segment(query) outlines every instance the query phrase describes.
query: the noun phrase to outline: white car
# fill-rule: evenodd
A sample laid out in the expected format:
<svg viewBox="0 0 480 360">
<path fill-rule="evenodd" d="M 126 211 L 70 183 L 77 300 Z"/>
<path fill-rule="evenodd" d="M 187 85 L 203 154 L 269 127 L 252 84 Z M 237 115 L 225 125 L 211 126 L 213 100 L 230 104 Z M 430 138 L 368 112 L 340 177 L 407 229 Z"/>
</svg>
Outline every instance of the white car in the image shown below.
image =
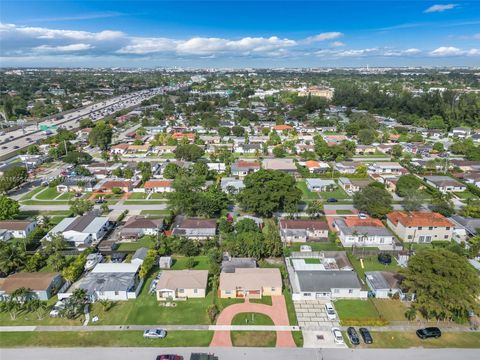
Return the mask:
<svg viewBox="0 0 480 360">
<path fill-rule="evenodd" d="M 92 270 L 95 266 L 103 260 L 103 256 L 99 253 L 93 253 L 95 254 L 90 254 L 87 256 L 87 260 L 84 269 L 88 271 L 88 270 Z"/>
<path fill-rule="evenodd" d="M 333 306 L 334 305 L 330 303 L 326 303 L 328 304 L 325 304 L 325 310 L 328 320 L 335 320 L 337 319 L 337 315 Z"/>
<path fill-rule="evenodd" d="M 368 218 L 368 215 L 366 213 L 360 212 L 358 215 L 359 218 L 363 220 L 364 220 Z"/>
<path fill-rule="evenodd" d="M 58 317 L 60 314 L 61 309 L 65 306 L 64 302 L 62 301 L 57 301 L 53 307 L 49 314 L 51 318 L 52 317 Z"/>
<path fill-rule="evenodd" d="M 163 329 L 157 328 L 155 329 L 149 329 L 144 331 L 143 336 L 144 338 L 157 339 L 162 339 L 166 337 L 167 333 L 167 331 Z"/>
<path fill-rule="evenodd" d="M 338 327 L 333 327 L 332 329 L 332 333 L 334 337 L 334 342 L 337 344 L 344 344 L 344 342 L 343 337 L 341 331 Z"/>
</svg>

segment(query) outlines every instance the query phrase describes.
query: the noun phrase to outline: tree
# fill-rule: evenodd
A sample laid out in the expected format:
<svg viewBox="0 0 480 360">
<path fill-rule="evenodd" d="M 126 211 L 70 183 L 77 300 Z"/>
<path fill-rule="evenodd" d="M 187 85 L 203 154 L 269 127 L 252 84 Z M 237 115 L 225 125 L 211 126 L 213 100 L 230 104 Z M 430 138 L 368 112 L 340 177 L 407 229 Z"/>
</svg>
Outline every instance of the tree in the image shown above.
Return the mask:
<svg viewBox="0 0 480 360">
<path fill-rule="evenodd" d="M 13 242 L 5 242 L 1 241 L 0 244 L 0 272 L 7 274 L 17 271 L 23 268 L 26 262 L 26 254 L 24 249 L 20 245 Z"/>
<path fill-rule="evenodd" d="M 12 219 L 17 215 L 19 214 L 20 208 L 18 202 L 6 196 L 2 195 L 0 195 L 0 220 L 3 220 Z"/>
<path fill-rule="evenodd" d="M 323 203 L 319 200 L 314 200 L 308 204 L 306 211 L 310 216 L 311 217 L 316 217 L 320 215 L 323 211 Z"/>
<path fill-rule="evenodd" d="M 419 250 L 409 261 L 406 269 L 401 272 L 404 277 L 402 285 L 408 293 L 415 294 L 415 308 L 427 319 L 465 319 L 469 310 L 478 308 L 477 300 L 480 293 L 480 279 L 474 268 L 467 262 L 466 258 L 445 249 L 428 248 Z"/>
<path fill-rule="evenodd" d="M 260 230 L 257 224 L 253 219 L 245 218 L 236 223 L 235 226 L 235 230 L 237 233 L 250 232 L 260 232 Z"/>
<path fill-rule="evenodd" d="M 48 256 L 61 251 L 67 248 L 68 245 L 63 235 L 59 234 L 55 234 L 49 237 L 49 239 L 45 239 L 43 243 L 44 249 L 44 253 Z"/>
<path fill-rule="evenodd" d="M 91 163 L 92 159 L 92 158 L 88 153 L 77 151 L 72 151 L 67 154 L 61 159 L 66 163 L 68 163 L 76 165 L 83 164 L 87 164 Z"/>
<path fill-rule="evenodd" d="M 83 215 L 88 212 L 92 210 L 95 204 L 87 199 L 76 199 L 70 202 L 70 211 L 75 215 Z"/>
<path fill-rule="evenodd" d="M 47 260 L 47 265 L 49 266 L 57 272 L 62 270 L 67 264 L 66 257 L 59 252 L 56 252 L 49 256 Z"/>
<path fill-rule="evenodd" d="M 382 218 L 388 213 L 392 210 L 392 197 L 390 193 L 386 190 L 375 186 L 367 186 L 367 187 L 359 191 L 354 195 L 353 199 L 353 203 L 356 209 L 363 211 L 374 217 L 378 218 Z"/>
<path fill-rule="evenodd" d="M 398 144 L 394 144 L 396 145 L 393 145 L 391 150 L 391 154 L 393 158 L 398 159 L 402 156 L 403 150 L 402 146 Z"/>
<path fill-rule="evenodd" d="M 181 169 L 177 164 L 173 163 L 168 163 L 165 167 L 163 171 L 163 174 L 164 178 L 169 179 L 175 179 L 181 170 Z"/>
<path fill-rule="evenodd" d="M 65 301 L 65 305 L 60 311 L 60 315 L 68 318 L 69 319 L 76 319 L 79 315 L 83 313 L 84 308 L 86 301 L 87 293 L 85 289 L 75 289 L 70 297 Z"/>
<path fill-rule="evenodd" d="M 194 144 L 187 144 L 183 145 L 178 145 L 175 151 L 175 157 L 180 160 L 191 161 L 195 161 L 201 158 L 204 154 L 204 150 L 198 146 Z"/>
<path fill-rule="evenodd" d="M 301 190 L 296 187 L 295 179 L 291 176 L 282 172 L 274 170 L 263 170 L 247 175 L 244 181 L 245 187 L 238 196 L 238 200 L 242 208 L 247 211 L 251 211 L 259 215 L 264 216 L 271 217 L 273 212 L 286 209 L 290 206 L 296 207 L 301 198 Z"/>
<path fill-rule="evenodd" d="M 452 216 L 455 212 L 455 210 L 452 202 L 442 197 L 434 197 L 431 202 L 431 204 L 429 207 L 433 212 L 437 212 L 441 214 L 446 217 L 448 217 Z"/>
<path fill-rule="evenodd" d="M 408 190 L 404 195 L 404 197 L 402 203 L 404 210 L 409 211 L 417 211 L 421 209 L 423 204 L 426 199 L 425 195 L 420 191 L 419 190 L 411 189 L 413 190 Z"/>
<path fill-rule="evenodd" d="M 90 131 L 88 139 L 91 146 L 97 146 L 102 150 L 106 150 L 110 144 L 112 139 L 112 134 L 113 134 L 111 126 L 102 121 L 98 121 L 95 127 Z"/>
<path fill-rule="evenodd" d="M 26 168 L 23 166 L 14 166 L 4 171 L 3 175 L 0 178 L 0 194 L 8 191 L 23 183 L 27 179 L 28 175 Z"/>
<path fill-rule="evenodd" d="M 193 257 L 188 257 L 186 260 L 185 265 L 187 268 L 188 269 L 192 269 L 196 266 L 197 262 L 196 263 L 195 257 L 191 256 Z"/>
<path fill-rule="evenodd" d="M 437 152 L 444 152 L 444 147 L 442 143 L 441 143 L 438 142 L 433 145 L 432 149 Z"/>
<path fill-rule="evenodd" d="M 409 175 L 404 175 L 400 176 L 397 182 L 396 187 L 396 191 L 397 195 L 402 197 L 406 195 L 409 191 L 414 190 L 418 190 L 422 184 L 421 180 L 419 179 L 415 176 L 411 174 L 407 174 Z"/>
<path fill-rule="evenodd" d="M 106 299 L 102 299 L 98 301 L 101 304 L 104 311 L 107 312 L 112 308 L 114 304 L 113 301 Z"/>
<path fill-rule="evenodd" d="M 232 134 L 237 137 L 241 137 L 244 136 L 245 131 L 243 127 L 241 126 L 233 126 L 231 130 Z"/>
<path fill-rule="evenodd" d="M 38 271 L 46 265 L 46 259 L 44 255 L 40 252 L 36 252 L 35 254 L 29 257 L 27 261 L 25 266 L 25 270 L 29 272 L 36 272 Z"/>
<path fill-rule="evenodd" d="M 361 129 L 358 133 L 357 138 L 358 136 L 358 142 L 361 144 L 365 145 L 369 145 L 373 143 L 376 140 L 377 136 L 377 132 L 376 130 L 367 128 L 368 129 Z"/>
<path fill-rule="evenodd" d="M 285 157 L 286 154 L 285 149 L 282 145 L 278 145 L 273 148 L 273 155 L 278 158 L 282 158 Z"/>
</svg>

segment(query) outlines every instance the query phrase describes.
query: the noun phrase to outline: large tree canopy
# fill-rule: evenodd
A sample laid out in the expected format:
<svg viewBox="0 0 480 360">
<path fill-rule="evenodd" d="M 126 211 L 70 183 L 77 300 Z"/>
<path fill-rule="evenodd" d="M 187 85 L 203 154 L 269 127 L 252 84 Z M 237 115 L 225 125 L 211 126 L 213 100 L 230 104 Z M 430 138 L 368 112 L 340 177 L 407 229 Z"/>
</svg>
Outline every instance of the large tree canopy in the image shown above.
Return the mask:
<svg viewBox="0 0 480 360">
<path fill-rule="evenodd" d="M 244 181 L 245 187 L 239 194 L 238 199 L 241 206 L 244 210 L 253 212 L 259 215 L 268 217 L 272 216 L 273 212 L 280 210 L 289 210 L 295 208 L 301 198 L 301 192 L 296 186 L 295 179 L 290 175 L 274 170 L 261 170 L 247 176 Z"/>
<path fill-rule="evenodd" d="M 98 146 L 101 150 L 106 150 L 110 144 L 112 139 L 112 134 L 113 134 L 111 126 L 102 121 L 98 121 L 96 125 L 91 131 L 88 139 L 91 146 Z"/>
<path fill-rule="evenodd" d="M 0 220 L 5 220 L 14 218 L 19 212 L 20 207 L 17 201 L 11 199 L 6 196 L 0 195 Z"/>
<path fill-rule="evenodd" d="M 353 198 L 353 202 L 356 209 L 366 212 L 373 217 L 381 218 L 385 216 L 386 214 L 392 210 L 392 197 L 390 193 L 386 190 L 377 186 L 370 185 L 356 193 Z"/>
<path fill-rule="evenodd" d="M 466 318 L 468 310 L 474 310 L 478 308 L 477 300 L 480 293 L 480 279 L 475 270 L 464 257 L 445 249 L 424 249 L 419 251 L 409 260 L 408 267 L 402 272 L 405 277 L 401 285 L 410 293 L 415 294 L 416 300 L 414 306 L 425 318 L 448 319 L 457 319 Z"/>
<path fill-rule="evenodd" d="M 198 146 L 194 144 L 188 144 L 184 145 L 178 145 L 175 151 L 175 157 L 180 160 L 191 161 L 195 161 L 201 158 L 204 154 L 204 150 Z"/>
</svg>

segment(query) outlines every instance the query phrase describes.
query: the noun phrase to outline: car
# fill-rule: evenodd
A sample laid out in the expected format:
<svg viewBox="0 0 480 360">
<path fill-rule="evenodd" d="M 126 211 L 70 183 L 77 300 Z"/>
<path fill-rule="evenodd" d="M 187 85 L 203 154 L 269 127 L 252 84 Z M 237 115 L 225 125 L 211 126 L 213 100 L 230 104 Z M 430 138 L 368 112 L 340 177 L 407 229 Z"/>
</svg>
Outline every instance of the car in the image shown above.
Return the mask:
<svg viewBox="0 0 480 360">
<path fill-rule="evenodd" d="M 183 360 L 183 356 L 172 354 L 160 354 L 162 355 L 157 355 L 156 360 Z"/>
<path fill-rule="evenodd" d="M 144 338 L 157 339 L 162 339 L 166 337 L 167 333 L 167 331 L 163 329 L 159 328 L 155 328 L 157 329 L 148 329 L 144 331 L 143 336 Z"/>
<path fill-rule="evenodd" d="M 360 328 L 359 331 L 362 338 L 366 345 L 367 344 L 371 344 L 373 343 L 373 339 L 368 329 L 364 328 Z"/>
<path fill-rule="evenodd" d="M 12 147 L 15 149 L 19 149 L 19 146 L 16 145 Z"/>
<path fill-rule="evenodd" d="M 9 147 L 5 146 L 2 146 L 1 149 L 7 149 Z"/>
<path fill-rule="evenodd" d="M 368 218 L 368 215 L 366 213 L 360 212 L 359 211 L 358 217 L 363 220 L 364 220 Z"/>
<path fill-rule="evenodd" d="M 436 338 L 440 338 L 441 336 L 441 330 L 437 327 L 426 327 L 428 328 L 419 329 L 416 331 L 416 335 L 421 339 Z"/>
<path fill-rule="evenodd" d="M 332 303 L 326 303 L 324 307 L 328 320 L 335 320 L 337 317 L 337 315 L 334 308 Z"/>
<path fill-rule="evenodd" d="M 348 327 L 347 332 L 348 337 L 351 344 L 354 345 L 359 345 L 360 343 L 360 339 L 357 332 L 354 327 Z"/>
<path fill-rule="evenodd" d="M 380 263 L 383 265 L 388 265 L 392 263 L 392 257 L 390 254 L 386 253 L 380 253 L 377 258 L 379 263 Z"/>
<path fill-rule="evenodd" d="M 344 344 L 344 342 L 342 334 L 340 328 L 337 327 L 333 327 L 331 330 L 334 337 L 334 342 L 337 344 Z"/>
<path fill-rule="evenodd" d="M 96 199 L 95 202 L 97 204 L 102 204 L 106 202 L 106 200 L 102 198 L 98 198 L 100 199 Z"/>
<path fill-rule="evenodd" d="M 327 202 L 337 202 L 339 201 L 335 198 L 329 198 L 328 197 Z"/>
</svg>

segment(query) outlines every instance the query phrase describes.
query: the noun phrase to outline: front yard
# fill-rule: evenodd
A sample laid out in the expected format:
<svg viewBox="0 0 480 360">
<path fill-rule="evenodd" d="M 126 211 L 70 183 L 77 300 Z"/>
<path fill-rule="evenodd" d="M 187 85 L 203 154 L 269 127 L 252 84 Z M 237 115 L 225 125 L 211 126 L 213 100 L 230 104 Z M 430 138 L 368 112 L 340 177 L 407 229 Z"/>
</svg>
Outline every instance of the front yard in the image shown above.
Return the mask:
<svg viewBox="0 0 480 360">
<path fill-rule="evenodd" d="M 380 319 L 380 315 L 371 300 L 337 300 L 333 303 L 335 308 L 341 321 L 350 320 L 359 320 L 357 321 L 365 320 Z"/>
<path fill-rule="evenodd" d="M 302 200 L 307 201 L 318 200 L 319 197 L 318 194 L 309 190 L 308 189 L 306 184 L 305 181 L 301 181 L 297 182 L 297 188 L 299 188 L 302 192 Z"/>
</svg>

